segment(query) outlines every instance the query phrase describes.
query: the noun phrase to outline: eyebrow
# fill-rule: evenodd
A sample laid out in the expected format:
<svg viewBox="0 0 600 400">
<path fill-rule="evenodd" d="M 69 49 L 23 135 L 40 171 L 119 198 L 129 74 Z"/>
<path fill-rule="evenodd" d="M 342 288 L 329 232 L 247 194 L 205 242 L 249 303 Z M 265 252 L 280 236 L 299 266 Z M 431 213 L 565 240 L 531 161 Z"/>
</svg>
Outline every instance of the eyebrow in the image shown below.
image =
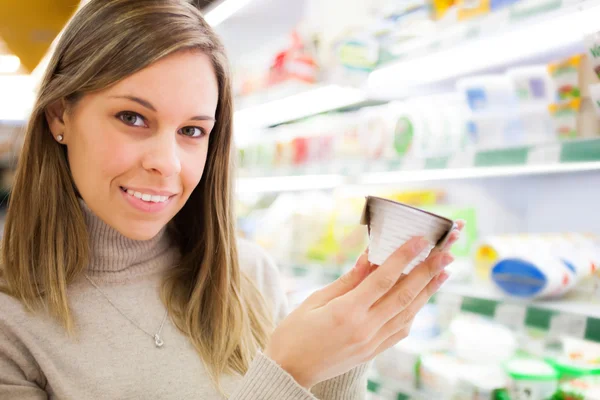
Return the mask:
<svg viewBox="0 0 600 400">
<path fill-rule="evenodd" d="M 110 96 L 114 98 L 126 99 L 135 102 L 148 109 L 156 113 L 156 108 L 148 101 L 138 97 L 129 95 L 121 95 L 119 96 Z M 189 118 L 191 120 L 197 120 L 202 121 L 206 120 L 211 121 L 215 121 L 215 118 L 210 116 L 204 115 L 200 115 Z"/>
</svg>

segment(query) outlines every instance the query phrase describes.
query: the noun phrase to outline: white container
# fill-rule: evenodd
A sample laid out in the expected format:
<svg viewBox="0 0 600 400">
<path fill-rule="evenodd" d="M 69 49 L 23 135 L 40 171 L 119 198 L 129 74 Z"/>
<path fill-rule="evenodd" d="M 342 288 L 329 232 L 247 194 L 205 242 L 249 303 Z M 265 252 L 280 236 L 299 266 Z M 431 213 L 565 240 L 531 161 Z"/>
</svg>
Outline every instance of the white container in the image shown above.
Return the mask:
<svg viewBox="0 0 600 400">
<path fill-rule="evenodd" d="M 520 104 L 540 103 L 546 105 L 554 101 L 555 98 L 556 88 L 551 78 L 546 65 L 538 65 L 508 69 L 507 75 L 513 83 L 516 95 Z"/>
<path fill-rule="evenodd" d="M 522 144 L 525 142 L 525 134 L 522 122 L 517 114 L 511 111 L 498 112 L 473 113 L 468 120 L 468 128 L 472 143 L 483 149 L 493 149 Z"/>
<path fill-rule="evenodd" d="M 411 238 L 421 236 L 427 240 L 429 244 L 418 257 L 417 256 L 403 272 L 408 273 L 427 258 L 430 253 L 436 246 L 443 247 L 447 240 L 451 231 L 455 228 L 455 224 L 452 220 L 391 200 L 378 197 L 368 196 L 365 201 L 361 223 L 368 226 L 370 239 L 369 248 L 369 261 L 374 264 L 381 265 L 395 251 Z"/>
<path fill-rule="evenodd" d="M 457 89 L 462 93 L 465 100 L 472 112 L 501 111 L 516 107 L 517 103 L 517 99 L 513 82 L 505 75 L 484 75 L 460 79 L 457 83 Z"/>
<path fill-rule="evenodd" d="M 509 388 L 509 392 L 511 400 L 549 400 L 558 389 L 558 373 L 547 363 L 540 360 L 524 358 L 516 358 L 505 364 L 505 369 L 510 378 Z"/>
<path fill-rule="evenodd" d="M 506 327 L 478 316 L 464 315 L 456 318 L 450 325 L 450 332 L 455 353 L 460 359 L 477 364 L 494 365 L 507 361 L 513 356 L 517 348 L 517 341 L 515 335 L 510 329 Z"/>
</svg>

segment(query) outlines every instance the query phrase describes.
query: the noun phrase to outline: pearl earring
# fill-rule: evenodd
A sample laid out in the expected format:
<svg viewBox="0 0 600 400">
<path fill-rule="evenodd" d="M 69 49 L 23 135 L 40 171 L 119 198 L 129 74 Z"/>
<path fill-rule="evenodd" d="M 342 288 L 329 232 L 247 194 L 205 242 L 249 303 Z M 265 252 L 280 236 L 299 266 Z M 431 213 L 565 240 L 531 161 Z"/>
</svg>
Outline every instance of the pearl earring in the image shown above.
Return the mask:
<svg viewBox="0 0 600 400">
<path fill-rule="evenodd" d="M 64 137 L 63 136 L 62 134 L 59 134 L 56 139 L 60 142 L 62 142 Z"/>
</svg>

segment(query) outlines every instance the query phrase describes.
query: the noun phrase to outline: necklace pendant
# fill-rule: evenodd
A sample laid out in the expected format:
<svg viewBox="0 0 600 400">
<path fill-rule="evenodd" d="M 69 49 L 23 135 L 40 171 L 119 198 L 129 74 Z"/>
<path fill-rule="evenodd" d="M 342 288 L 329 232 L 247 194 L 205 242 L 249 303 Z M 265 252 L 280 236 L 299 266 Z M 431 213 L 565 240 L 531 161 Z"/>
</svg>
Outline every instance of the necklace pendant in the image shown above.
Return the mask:
<svg viewBox="0 0 600 400">
<path fill-rule="evenodd" d="M 164 344 L 163 340 L 162 340 L 158 334 L 155 334 L 154 337 L 156 347 L 159 348 L 163 346 Z"/>
</svg>

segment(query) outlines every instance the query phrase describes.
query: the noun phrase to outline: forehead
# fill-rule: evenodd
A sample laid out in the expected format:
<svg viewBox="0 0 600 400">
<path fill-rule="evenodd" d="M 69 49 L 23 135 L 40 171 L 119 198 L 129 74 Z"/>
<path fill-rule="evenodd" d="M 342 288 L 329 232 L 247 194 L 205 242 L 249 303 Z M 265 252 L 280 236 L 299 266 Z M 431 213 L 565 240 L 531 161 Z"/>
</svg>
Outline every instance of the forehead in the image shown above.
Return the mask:
<svg viewBox="0 0 600 400">
<path fill-rule="evenodd" d="M 152 103 L 158 113 L 165 112 L 176 112 L 180 114 L 190 114 L 195 115 L 199 113 L 214 116 L 218 100 L 218 85 L 215 71 L 209 56 L 199 51 L 182 51 L 170 55 L 131 75 L 104 91 L 107 96 L 120 95 L 126 95 L 139 97 Z"/>
</svg>

